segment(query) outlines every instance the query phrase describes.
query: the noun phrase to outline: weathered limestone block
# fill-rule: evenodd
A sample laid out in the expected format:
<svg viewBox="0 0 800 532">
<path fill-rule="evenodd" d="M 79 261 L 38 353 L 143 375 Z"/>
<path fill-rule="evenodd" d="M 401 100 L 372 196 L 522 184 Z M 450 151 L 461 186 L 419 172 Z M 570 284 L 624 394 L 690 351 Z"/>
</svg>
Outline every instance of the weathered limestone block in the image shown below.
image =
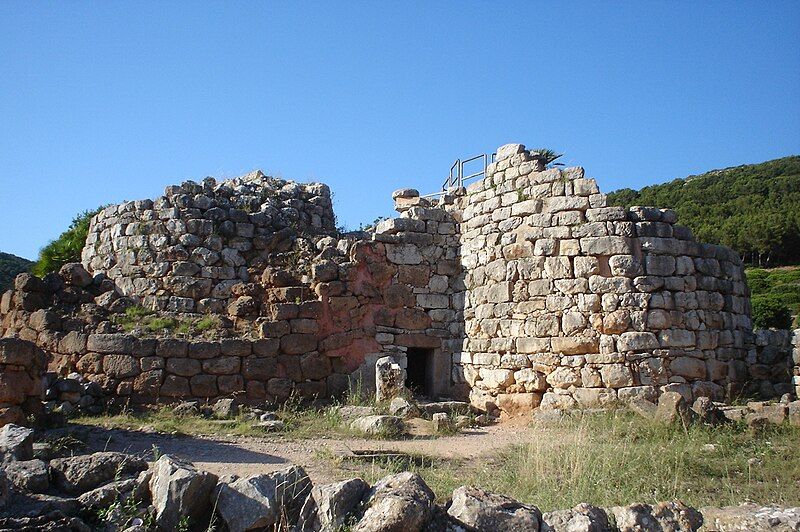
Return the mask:
<svg viewBox="0 0 800 532">
<path fill-rule="evenodd" d="M 547 375 L 546 380 L 552 387 L 557 388 L 566 389 L 575 386 L 581 386 L 581 380 L 579 371 L 574 368 L 564 367 L 559 367 L 549 374 Z"/>
<path fill-rule="evenodd" d="M 561 353 L 567 355 L 573 355 L 591 353 L 596 353 L 599 349 L 599 339 L 592 337 L 561 337 L 551 339 L 551 344 L 553 352 Z"/>
<path fill-rule="evenodd" d="M 514 383 L 514 371 L 507 369 L 500 369 L 480 368 L 479 373 L 482 384 L 485 388 L 492 389 L 504 388 Z"/>
<path fill-rule="evenodd" d="M 386 356 L 379 359 L 376 363 L 375 369 L 376 401 L 386 401 L 402 395 L 405 391 L 405 371 L 397 362 L 393 357 Z"/>
<path fill-rule="evenodd" d="M 189 463 L 180 461 L 168 455 L 164 455 L 155 462 L 149 486 L 155 510 L 156 523 L 165 530 L 176 529 L 182 519 L 186 518 L 191 525 L 201 526 L 207 523 L 212 506 L 210 502 L 210 496 L 217 482 L 217 476 L 205 471 L 198 471 Z"/>
<path fill-rule="evenodd" d="M 625 332 L 620 335 L 617 341 L 617 347 L 620 352 L 639 351 L 646 351 L 660 348 L 660 344 L 656 335 L 650 332 Z"/>
<path fill-rule="evenodd" d="M 462 486 L 453 492 L 452 504 L 448 510 L 450 517 L 462 526 L 469 530 L 512 530 L 536 532 L 540 530 L 542 514 L 536 507 L 523 504 L 506 496 L 490 493 L 475 487 Z"/>
<path fill-rule="evenodd" d="M 600 371 L 604 385 L 610 388 L 619 388 L 631 386 L 634 384 L 634 380 L 631 370 L 626 366 L 622 364 L 609 364 L 601 366 Z"/>
</svg>

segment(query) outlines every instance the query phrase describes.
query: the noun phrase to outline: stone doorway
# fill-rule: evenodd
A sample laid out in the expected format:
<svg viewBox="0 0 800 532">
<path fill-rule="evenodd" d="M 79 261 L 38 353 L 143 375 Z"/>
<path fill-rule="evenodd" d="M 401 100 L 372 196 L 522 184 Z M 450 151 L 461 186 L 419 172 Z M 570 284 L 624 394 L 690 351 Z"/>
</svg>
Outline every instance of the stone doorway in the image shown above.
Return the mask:
<svg viewBox="0 0 800 532">
<path fill-rule="evenodd" d="M 406 380 L 406 387 L 410 389 L 415 395 L 423 395 L 430 396 L 433 391 L 433 350 L 421 348 L 408 348 L 407 355 Z"/>
</svg>

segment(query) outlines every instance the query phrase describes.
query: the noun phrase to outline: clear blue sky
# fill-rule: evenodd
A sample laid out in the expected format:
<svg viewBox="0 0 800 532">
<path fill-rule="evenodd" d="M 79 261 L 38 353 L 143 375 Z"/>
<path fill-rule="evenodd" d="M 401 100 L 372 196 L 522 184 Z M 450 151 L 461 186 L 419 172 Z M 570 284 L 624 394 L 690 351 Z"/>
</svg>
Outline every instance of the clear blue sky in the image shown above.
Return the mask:
<svg viewBox="0 0 800 532">
<path fill-rule="evenodd" d="M 508 141 L 566 151 L 565 163 L 584 166 L 605 191 L 655 183 L 709 169 L 766 160 L 800 152 L 800 2 L 452 2 L 283 2 L 4 2 L 0 10 L 0 250 L 34 258 L 39 248 L 66 228 L 74 213 L 103 204 L 158 196 L 166 185 L 206 176 L 231 177 L 256 168 L 299 181 L 320 180 L 332 186 L 339 220 L 351 228 L 391 212 L 390 191 L 410 185 L 428 193 L 437 189 L 454 158 L 491 150 Z"/>
</svg>

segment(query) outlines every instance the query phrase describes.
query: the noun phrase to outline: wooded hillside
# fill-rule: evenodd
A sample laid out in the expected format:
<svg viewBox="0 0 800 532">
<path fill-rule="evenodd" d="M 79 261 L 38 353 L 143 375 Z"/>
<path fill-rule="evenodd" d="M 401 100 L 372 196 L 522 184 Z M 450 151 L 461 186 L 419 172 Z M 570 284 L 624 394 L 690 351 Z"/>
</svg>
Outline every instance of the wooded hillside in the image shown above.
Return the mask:
<svg viewBox="0 0 800 532">
<path fill-rule="evenodd" d="M 626 188 L 608 194 L 609 205 L 643 205 L 675 209 L 681 223 L 691 228 L 699 241 L 725 245 L 737 250 L 748 263 L 765 267 L 800 263 L 800 156 L 791 156 L 762 163 L 711 171 L 703 174 L 643 188 L 638 191 Z"/>
<path fill-rule="evenodd" d="M 11 287 L 17 274 L 29 271 L 34 263 L 30 261 L 14 255 L 0 252 L 0 294 Z"/>
</svg>

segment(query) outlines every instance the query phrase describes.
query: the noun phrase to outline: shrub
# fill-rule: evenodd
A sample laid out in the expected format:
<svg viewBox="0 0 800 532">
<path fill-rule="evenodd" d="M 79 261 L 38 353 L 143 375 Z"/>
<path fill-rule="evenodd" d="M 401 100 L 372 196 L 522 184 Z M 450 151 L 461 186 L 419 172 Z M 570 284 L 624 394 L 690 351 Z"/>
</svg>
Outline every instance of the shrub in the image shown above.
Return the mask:
<svg viewBox="0 0 800 532">
<path fill-rule="evenodd" d="M 778 298 L 774 297 L 761 297 L 752 299 L 752 315 L 753 323 L 755 328 L 766 328 L 789 329 L 792 322 L 792 317 L 790 308 Z"/>
<path fill-rule="evenodd" d="M 37 263 L 31 268 L 34 274 L 41 277 L 49 273 L 58 271 L 65 263 L 80 262 L 81 255 L 88 233 L 91 218 L 99 212 L 102 207 L 92 211 L 84 211 L 76 216 L 67 230 L 56 239 L 47 244 L 40 252 Z"/>
</svg>

